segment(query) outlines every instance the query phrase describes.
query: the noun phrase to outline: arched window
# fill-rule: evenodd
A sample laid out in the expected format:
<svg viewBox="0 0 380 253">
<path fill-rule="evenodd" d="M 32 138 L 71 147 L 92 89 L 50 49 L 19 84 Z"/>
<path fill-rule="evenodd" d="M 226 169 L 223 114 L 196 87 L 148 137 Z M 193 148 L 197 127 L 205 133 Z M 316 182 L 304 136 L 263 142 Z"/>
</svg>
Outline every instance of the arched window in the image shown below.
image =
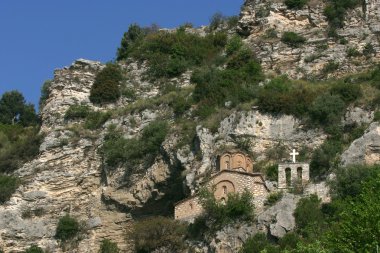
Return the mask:
<svg viewBox="0 0 380 253">
<path fill-rule="evenodd" d="M 227 186 L 223 186 L 222 188 L 223 190 L 223 194 L 226 195 L 227 195 L 228 191 L 227 190 Z"/>
<path fill-rule="evenodd" d="M 302 180 L 302 167 L 298 167 L 297 170 L 297 178 L 298 180 Z"/>
<path fill-rule="evenodd" d="M 225 169 L 228 169 L 226 170 L 230 169 L 230 163 L 231 162 L 227 161 L 225 163 Z"/>
<path fill-rule="evenodd" d="M 191 211 L 193 208 L 193 203 L 191 203 L 189 204 Z"/>
<path fill-rule="evenodd" d="M 286 182 L 286 186 L 289 187 L 291 186 L 291 170 L 290 168 L 286 168 L 285 170 Z"/>
</svg>

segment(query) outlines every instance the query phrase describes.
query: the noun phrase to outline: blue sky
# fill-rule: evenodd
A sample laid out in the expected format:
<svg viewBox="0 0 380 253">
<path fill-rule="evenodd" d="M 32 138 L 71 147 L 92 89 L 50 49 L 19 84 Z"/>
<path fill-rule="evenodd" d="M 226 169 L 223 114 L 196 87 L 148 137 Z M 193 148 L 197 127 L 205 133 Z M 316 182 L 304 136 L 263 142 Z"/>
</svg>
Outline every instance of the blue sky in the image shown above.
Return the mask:
<svg viewBox="0 0 380 253">
<path fill-rule="evenodd" d="M 186 22 L 190 22 L 197 26 L 208 24 L 210 18 L 216 11 L 228 16 L 238 14 L 244 0 L 194 0 L 190 1 L 174 0 L 115 0 L 111 1 L 97 0 L 66 0 L 62 1 L 46 0 L 0 0 L 0 96 L 6 91 L 18 90 L 23 93 L 27 101 L 37 104 L 40 94 L 40 88 L 45 80 L 52 79 L 54 69 L 70 65 L 75 59 L 82 58 L 106 62 L 114 59 L 116 50 L 123 34 L 131 23 L 136 23 L 145 26 L 155 23 L 162 27 L 176 27 Z"/>
</svg>

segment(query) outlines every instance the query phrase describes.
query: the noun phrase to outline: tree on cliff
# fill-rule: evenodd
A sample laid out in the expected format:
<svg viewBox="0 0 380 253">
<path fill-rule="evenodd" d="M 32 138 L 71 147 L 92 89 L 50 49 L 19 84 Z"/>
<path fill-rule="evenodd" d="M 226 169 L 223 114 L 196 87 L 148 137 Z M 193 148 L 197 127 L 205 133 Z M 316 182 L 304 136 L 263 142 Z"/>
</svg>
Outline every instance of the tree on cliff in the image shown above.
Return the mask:
<svg viewBox="0 0 380 253">
<path fill-rule="evenodd" d="M 11 91 L 9 92 L 5 92 L 2 96 L 0 100 L 0 123 L 5 124 L 12 124 L 19 123 L 25 126 L 36 125 L 38 122 L 38 118 L 35 112 L 34 106 L 31 104 L 26 104 L 24 97 L 20 92 L 16 91 Z"/>
</svg>

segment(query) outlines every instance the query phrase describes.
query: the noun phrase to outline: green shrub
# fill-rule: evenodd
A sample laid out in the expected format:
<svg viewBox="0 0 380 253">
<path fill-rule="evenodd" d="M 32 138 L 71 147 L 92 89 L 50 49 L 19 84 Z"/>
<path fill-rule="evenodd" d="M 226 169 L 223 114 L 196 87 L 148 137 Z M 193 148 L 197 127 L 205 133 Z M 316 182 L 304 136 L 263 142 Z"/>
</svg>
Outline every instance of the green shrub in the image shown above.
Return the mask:
<svg viewBox="0 0 380 253">
<path fill-rule="evenodd" d="M 272 192 L 268 197 L 264 204 L 264 205 L 271 206 L 275 204 L 277 202 L 282 199 L 283 195 L 283 193 L 281 192 Z"/>
<path fill-rule="evenodd" d="M 254 206 L 252 202 L 253 198 L 252 194 L 248 191 L 243 192 L 242 194 L 236 193 L 229 193 L 225 204 L 220 201 L 217 201 L 215 197 L 213 192 L 203 189 L 199 195 L 201 204 L 205 211 L 205 216 L 212 231 L 214 231 L 219 228 L 225 225 L 237 220 L 248 221 L 252 221 L 254 214 Z"/>
<path fill-rule="evenodd" d="M 315 238 L 314 236 L 318 235 L 322 229 L 323 221 L 323 214 L 321 210 L 321 202 L 316 195 L 310 195 L 312 196 L 301 199 L 297 204 L 297 206 L 294 212 L 295 222 L 296 220 L 296 230 L 303 236 L 307 238 Z"/>
<path fill-rule="evenodd" d="M 290 9 L 301 9 L 307 4 L 308 0 L 285 0 L 285 2 L 286 6 Z"/>
<path fill-rule="evenodd" d="M 261 111 L 270 113 L 275 114 L 281 114 L 281 113 L 293 115 L 297 117 L 301 117 L 306 114 L 307 114 L 312 102 L 315 98 L 315 92 L 313 91 L 305 85 L 299 86 L 298 87 L 294 86 L 288 78 L 284 76 L 281 76 L 273 79 L 259 90 L 257 100 L 257 104 Z"/>
<path fill-rule="evenodd" d="M 332 168 L 335 162 L 335 160 L 337 156 L 342 150 L 342 144 L 340 140 L 328 140 L 326 141 L 321 146 L 321 147 L 314 151 L 310 164 L 310 173 L 311 177 L 315 178 L 318 177 L 325 175 L 327 171 L 331 168 Z"/>
<path fill-rule="evenodd" d="M 119 85 L 123 78 L 122 73 L 119 66 L 115 64 L 107 64 L 105 68 L 98 73 L 92 86 L 90 92 L 90 102 L 98 104 L 106 103 L 110 103 L 114 102 L 118 100 L 121 94 L 120 92 Z"/>
<path fill-rule="evenodd" d="M 90 108 L 86 105 L 71 105 L 67 111 L 66 112 L 64 117 L 66 120 L 75 119 L 83 119 L 87 117 L 90 112 Z"/>
<path fill-rule="evenodd" d="M 62 241 L 66 241 L 70 240 L 74 238 L 78 235 L 80 231 L 80 227 L 79 223 L 75 218 L 71 217 L 67 214 L 59 220 L 56 230 L 56 232 L 55 237 L 60 240 Z"/>
<path fill-rule="evenodd" d="M 37 246 L 37 245 L 33 245 L 24 252 L 26 253 L 44 253 L 43 249 Z"/>
<path fill-rule="evenodd" d="M 202 215 L 195 218 L 194 222 L 189 224 L 187 230 L 187 237 L 194 240 L 201 240 L 209 229 L 207 225 L 207 217 L 203 215 Z"/>
<path fill-rule="evenodd" d="M 362 91 L 360 86 L 356 84 L 352 84 L 343 82 L 339 82 L 332 86 L 331 91 L 332 94 L 339 95 L 342 100 L 347 103 L 349 103 L 353 102 L 362 96 Z"/>
<path fill-rule="evenodd" d="M 380 218 L 380 196 L 378 193 L 377 189 L 380 189 L 380 166 L 372 166 L 373 175 L 367 180 L 362 182 L 362 186 L 360 188 L 360 193 L 354 197 L 350 197 L 340 203 L 341 207 L 337 215 L 337 220 L 332 222 L 326 237 L 328 245 L 337 252 L 375 252 L 378 245 L 378 238 L 380 238 L 379 222 Z"/>
<path fill-rule="evenodd" d="M 16 190 L 20 184 L 20 180 L 16 177 L 4 175 L 0 174 L 0 204 L 2 204 L 9 200 L 12 195 Z"/>
<path fill-rule="evenodd" d="M 300 46 L 306 42 L 306 40 L 303 36 L 296 34 L 298 33 L 292 32 L 284 32 L 281 38 L 281 41 L 291 47 L 295 47 L 295 48 Z"/>
<path fill-rule="evenodd" d="M 278 242 L 281 249 L 282 250 L 292 250 L 296 248 L 298 243 L 301 241 L 300 236 L 293 232 L 288 232 L 278 241 L 280 242 Z"/>
<path fill-rule="evenodd" d="M 193 94 L 193 98 L 195 102 L 201 102 L 201 104 L 211 107 L 218 105 L 224 106 L 225 103 L 229 101 L 235 106 L 240 103 L 248 101 L 254 97 L 258 82 L 263 78 L 261 67 L 259 63 L 255 60 L 251 51 L 243 49 L 232 55 L 227 64 L 227 69 L 207 68 L 201 69 L 196 71 L 192 74 L 191 81 L 196 84 Z"/>
<path fill-rule="evenodd" d="M 267 166 L 265 169 L 265 174 L 267 179 L 273 181 L 277 181 L 278 177 L 278 165 L 276 164 L 272 164 L 274 165 Z"/>
<path fill-rule="evenodd" d="M 313 122 L 323 125 L 334 124 L 339 122 L 344 113 L 346 107 L 344 102 L 340 96 L 328 94 L 323 94 L 318 97 L 315 100 L 312 104 L 310 110 L 310 116 Z"/>
<path fill-rule="evenodd" d="M 39 147 L 42 140 L 42 136 L 38 134 L 40 128 L 36 127 L 23 127 L 19 125 L 0 125 L 0 173 L 8 173 L 12 172 L 17 169 L 25 162 L 30 160 L 36 156 L 39 152 Z"/>
<path fill-rule="evenodd" d="M 147 72 L 151 78 L 159 78 L 163 77 L 170 78 L 180 75 L 189 68 L 206 64 L 212 61 L 221 51 L 227 43 L 227 37 L 225 33 L 217 32 L 219 33 L 210 34 L 204 37 L 194 34 L 188 33 L 183 29 L 178 29 L 175 33 L 161 31 L 147 35 L 139 45 L 131 54 L 134 57 L 140 60 L 147 60 L 149 68 Z"/>
<path fill-rule="evenodd" d="M 262 252 L 271 253 L 278 253 L 280 252 L 278 248 L 271 244 L 264 233 L 257 233 L 252 237 L 247 240 L 243 245 L 242 249 L 238 252 L 243 253 L 264 253 Z"/>
<path fill-rule="evenodd" d="M 180 252 L 184 247 L 184 238 L 186 230 L 186 226 L 178 221 L 169 218 L 161 217 L 153 217 L 147 219 L 135 222 L 135 223 L 129 236 L 129 238 L 133 240 L 135 247 L 136 252 L 141 253 L 148 253 L 153 251 L 157 249 L 164 248 L 168 252 Z"/>
<path fill-rule="evenodd" d="M 346 54 L 347 52 L 347 57 L 356 57 L 361 56 L 361 54 L 356 47 L 351 47 L 347 49 Z"/>
<path fill-rule="evenodd" d="M 330 60 L 323 68 L 321 72 L 324 75 L 326 75 L 335 71 L 338 70 L 339 66 L 339 63 L 338 63 L 334 61 Z"/>
<path fill-rule="evenodd" d="M 101 150 L 107 164 L 112 167 L 117 165 L 126 163 L 128 165 L 133 166 L 144 158 L 147 166 L 151 164 L 156 156 L 158 155 L 160 147 L 168 132 L 168 124 L 164 121 L 156 121 L 151 123 L 143 129 L 141 137 L 139 138 L 126 139 L 122 137 L 122 134 L 111 128 L 105 139 L 105 141 Z"/>
<path fill-rule="evenodd" d="M 241 36 L 235 35 L 229 40 L 226 46 L 226 51 L 227 55 L 231 55 L 239 50 L 243 45 L 243 43 L 240 37 Z"/>
<path fill-rule="evenodd" d="M 107 112 L 102 112 L 99 111 L 95 112 L 91 112 L 87 115 L 84 126 L 87 130 L 88 129 L 94 130 L 99 128 L 110 118 L 111 114 Z"/>
<path fill-rule="evenodd" d="M 235 28 L 238 24 L 239 20 L 239 16 L 235 15 L 227 17 L 226 16 L 226 21 L 229 29 Z"/>
<path fill-rule="evenodd" d="M 376 112 L 375 110 L 374 117 L 374 121 L 380 121 L 380 112 L 378 109 Z"/>
<path fill-rule="evenodd" d="M 367 57 L 371 57 L 372 55 L 376 54 L 376 51 L 371 43 L 367 43 L 363 49 L 363 55 Z"/>
<path fill-rule="evenodd" d="M 363 184 L 371 179 L 376 173 L 376 168 L 372 167 L 364 166 L 353 166 L 346 168 L 340 168 L 335 171 L 336 176 L 335 180 L 331 182 L 331 190 L 335 198 L 343 199 L 348 198 L 353 198 L 359 196 L 362 190 Z"/>
<path fill-rule="evenodd" d="M 103 239 L 101 243 L 100 249 L 98 253 L 119 253 L 120 251 L 116 243 L 113 242 L 107 239 Z"/>
</svg>

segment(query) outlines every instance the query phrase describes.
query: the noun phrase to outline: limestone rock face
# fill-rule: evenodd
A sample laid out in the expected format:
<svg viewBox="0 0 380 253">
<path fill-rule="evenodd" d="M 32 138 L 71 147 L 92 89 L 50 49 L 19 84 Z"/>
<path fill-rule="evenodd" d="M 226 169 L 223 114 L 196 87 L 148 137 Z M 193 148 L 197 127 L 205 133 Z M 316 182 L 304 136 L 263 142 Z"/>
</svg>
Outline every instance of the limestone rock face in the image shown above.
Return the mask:
<svg viewBox="0 0 380 253">
<path fill-rule="evenodd" d="M 338 70 L 331 75 L 338 75 L 362 70 L 372 66 L 374 62 L 380 62 L 380 45 L 378 40 L 380 23 L 380 0 L 366 0 L 363 5 L 348 11 L 343 28 L 337 30 L 340 40 L 327 37 L 328 23 L 323 13 L 327 2 L 311 1 L 302 10 L 289 10 L 282 1 L 254 0 L 246 0 L 241 11 L 238 32 L 247 37 L 246 42 L 257 54 L 258 59 L 260 59 L 265 70 L 288 75 L 294 78 L 321 76 L 325 76 L 323 69 L 330 61 L 339 64 Z M 279 40 L 283 33 L 288 31 L 297 33 L 306 38 L 306 42 L 298 48 L 290 47 Z M 347 51 L 352 47 L 362 52 L 365 46 L 371 44 L 375 50 L 366 56 L 352 57 L 347 56 Z"/>
<path fill-rule="evenodd" d="M 234 224 L 224 228 L 220 231 L 217 232 L 215 237 L 210 244 L 210 248 L 211 252 L 220 253 L 231 253 L 238 252 L 241 247 L 246 240 L 253 235 L 257 233 L 257 230 L 254 224 Z"/>
<path fill-rule="evenodd" d="M 255 164 L 259 161 L 267 159 L 267 151 L 281 145 L 285 149 L 291 150 L 293 148 L 300 149 L 303 147 L 313 150 L 321 145 L 326 138 L 322 131 L 315 129 L 306 129 L 301 122 L 292 116 L 284 115 L 276 117 L 261 113 L 254 108 L 250 111 L 244 112 L 234 112 L 222 120 L 219 125 L 217 132 L 212 133 L 207 129 L 199 125 L 197 131 L 199 151 L 202 153 L 202 160 L 198 164 L 195 158 L 189 156 L 184 165 L 187 176 L 187 185 L 191 191 L 195 191 L 201 182 L 205 173 L 210 172 L 216 167 L 216 155 L 234 148 L 241 148 L 238 143 L 242 143 L 255 155 L 253 171 L 256 171 Z M 287 160 L 288 156 L 281 158 Z"/>
<path fill-rule="evenodd" d="M 355 140 L 350 146 L 342 155 L 341 161 L 343 166 L 347 166 L 356 164 L 367 165 L 380 164 L 380 125 L 378 122 L 374 122 L 368 128 L 363 136 Z"/>
<path fill-rule="evenodd" d="M 295 219 L 293 215 L 296 208 L 298 202 L 301 197 L 296 195 L 290 194 L 284 194 L 283 198 L 274 205 L 262 213 L 258 217 L 258 228 L 262 231 L 267 232 L 273 236 L 277 238 L 281 238 L 288 232 L 293 230 L 295 226 Z"/>
</svg>

